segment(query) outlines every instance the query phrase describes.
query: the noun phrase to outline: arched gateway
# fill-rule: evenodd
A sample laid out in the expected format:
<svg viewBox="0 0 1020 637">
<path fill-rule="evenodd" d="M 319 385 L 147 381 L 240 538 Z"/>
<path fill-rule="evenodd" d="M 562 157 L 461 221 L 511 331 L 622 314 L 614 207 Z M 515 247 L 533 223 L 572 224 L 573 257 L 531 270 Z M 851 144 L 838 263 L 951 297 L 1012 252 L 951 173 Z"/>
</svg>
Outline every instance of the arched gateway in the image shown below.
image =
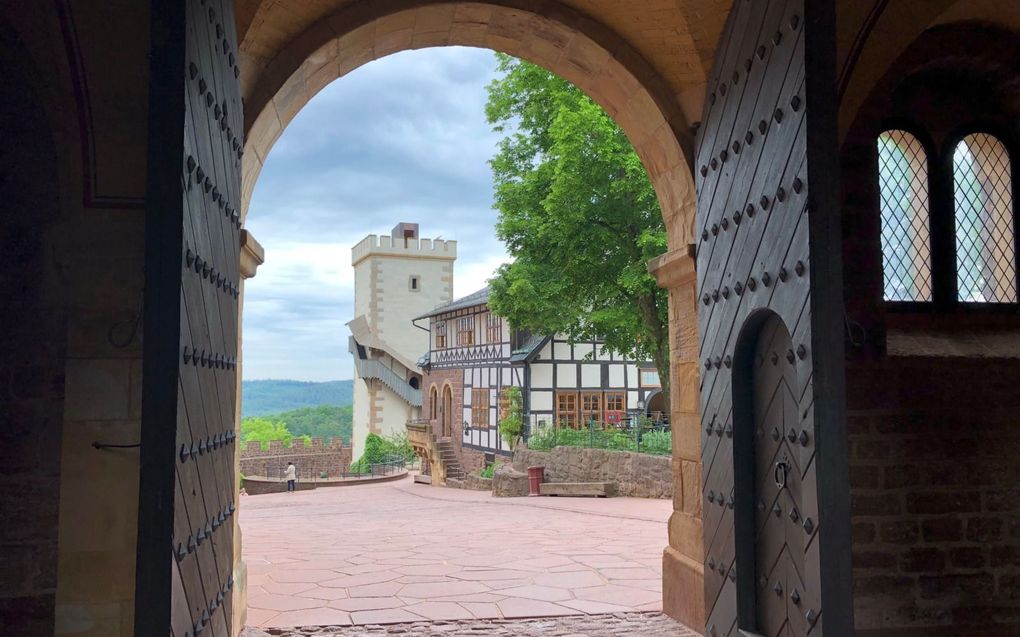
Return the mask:
<svg viewBox="0 0 1020 637">
<path fill-rule="evenodd" d="M 15 68 L 3 108 L 4 129 L 40 139 L 7 146 L 2 188 L 39 199 L 32 222 L 2 218 L 5 267 L 0 376 L 5 521 L 0 550 L 9 560 L 0 590 L 0 615 L 13 635 L 70 634 L 89 621 L 95 632 L 225 636 L 238 632 L 244 617 L 244 579 L 236 528 L 235 450 L 242 263 L 259 262 L 258 249 L 240 226 L 262 163 L 284 127 L 321 87 L 362 64 L 400 50 L 454 44 L 490 47 L 539 63 L 588 91 L 623 127 L 651 175 L 669 233 L 669 252 L 649 266 L 670 295 L 674 503 L 663 560 L 664 611 L 713 637 L 739 634 L 847 635 L 1014 634 L 1018 625 L 1016 427 L 1020 319 L 1016 311 L 1017 60 L 1020 4 L 985 0 L 493 0 L 143 0 L 118 4 L 43 0 L 0 4 L 0 67 Z M 911 162 L 877 145 L 889 131 L 910 132 L 922 150 Z M 792 392 L 797 411 L 755 409 L 774 384 Z M 786 577 L 761 562 L 783 538 Z M 750 476 L 745 458 L 769 458 L 774 447 L 789 454 Z M 761 336 L 780 321 L 790 340 L 770 349 Z M 781 491 L 780 517 L 758 505 Z M 901 219 L 929 219 L 928 228 L 899 226 Z M 766 361 L 748 375 L 752 350 Z"/>
</svg>

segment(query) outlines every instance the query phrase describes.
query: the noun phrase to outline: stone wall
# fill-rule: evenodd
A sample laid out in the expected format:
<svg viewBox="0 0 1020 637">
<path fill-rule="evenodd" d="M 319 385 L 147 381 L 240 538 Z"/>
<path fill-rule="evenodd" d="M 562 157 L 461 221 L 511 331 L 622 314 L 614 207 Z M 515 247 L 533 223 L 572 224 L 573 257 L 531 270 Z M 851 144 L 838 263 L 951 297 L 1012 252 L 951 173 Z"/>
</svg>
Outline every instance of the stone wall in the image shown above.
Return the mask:
<svg viewBox="0 0 1020 637">
<path fill-rule="evenodd" d="M 668 456 L 659 456 L 622 451 L 613 451 L 575 447 L 557 447 L 548 452 L 530 450 L 522 446 L 514 452 L 513 465 L 517 471 L 526 472 L 529 466 L 545 466 L 545 482 L 612 482 L 616 484 L 618 496 L 653 498 L 671 498 L 673 494 L 672 459 Z"/>
<path fill-rule="evenodd" d="M 341 437 L 325 440 L 313 437 L 310 446 L 305 446 L 303 439 L 293 439 L 291 448 L 285 447 L 283 441 L 271 441 L 267 449 L 263 449 L 258 441 L 250 441 L 240 450 L 240 471 L 246 476 L 260 476 L 272 478 L 278 478 L 284 475 L 288 463 L 294 462 L 299 479 L 318 478 L 322 472 L 327 472 L 329 476 L 334 476 L 348 469 L 352 462 L 352 450 L 349 445 L 344 446 Z"/>
</svg>

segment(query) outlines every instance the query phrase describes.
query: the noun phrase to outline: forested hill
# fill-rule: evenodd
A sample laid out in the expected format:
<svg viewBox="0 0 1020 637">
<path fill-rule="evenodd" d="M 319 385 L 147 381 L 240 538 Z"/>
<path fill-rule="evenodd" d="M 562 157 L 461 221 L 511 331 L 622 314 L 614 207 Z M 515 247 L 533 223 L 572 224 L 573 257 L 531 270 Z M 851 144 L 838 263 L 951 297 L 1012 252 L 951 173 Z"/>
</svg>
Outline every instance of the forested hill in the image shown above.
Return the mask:
<svg viewBox="0 0 1020 637">
<path fill-rule="evenodd" d="M 347 406 L 352 404 L 352 380 L 347 380 L 320 382 L 309 382 L 293 380 L 244 380 L 242 384 L 242 417 L 246 417 L 285 412 L 304 407 L 314 407 L 322 405 Z"/>
</svg>

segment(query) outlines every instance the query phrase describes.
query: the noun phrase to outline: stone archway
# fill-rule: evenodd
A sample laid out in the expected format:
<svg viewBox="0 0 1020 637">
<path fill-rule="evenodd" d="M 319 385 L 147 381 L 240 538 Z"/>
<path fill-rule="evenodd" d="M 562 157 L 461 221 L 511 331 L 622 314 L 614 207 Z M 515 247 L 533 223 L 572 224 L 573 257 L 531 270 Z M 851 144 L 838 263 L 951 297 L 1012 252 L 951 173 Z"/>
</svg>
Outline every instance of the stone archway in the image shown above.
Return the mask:
<svg viewBox="0 0 1020 637">
<path fill-rule="evenodd" d="M 682 248 L 691 242 L 694 198 L 690 159 L 693 146 L 692 120 L 699 112 L 704 77 L 700 69 L 691 71 L 694 97 L 688 114 L 683 111 L 674 89 L 622 36 L 577 10 L 556 4 L 519 1 L 480 2 L 401 0 L 348 3 L 283 44 L 263 68 L 242 74 L 242 91 L 245 101 L 245 143 L 242 212 L 243 217 L 262 166 L 275 141 L 307 101 L 330 82 L 369 62 L 403 50 L 457 45 L 487 48 L 513 55 L 545 67 L 577 85 L 610 114 L 624 130 L 641 159 L 657 192 L 672 248 Z"/>
<path fill-rule="evenodd" d="M 575 1 L 495 0 L 472 2 L 444 0 L 333 0 L 305 8 L 292 1 L 269 2 L 239 2 L 239 72 L 245 108 L 243 171 L 240 211 L 243 219 L 264 161 L 287 125 L 315 94 L 332 81 L 373 60 L 405 50 L 448 45 L 483 47 L 503 52 L 543 66 L 577 85 L 616 120 L 635 148 L 656 191 L 668 235 L 669 253 L 650 266 L 661 286 L 670 288 L 670 341 L 675 343 L 671 384 L 678 389 L 668 407 L 674 427 L 674 512 L 669 523 L 669 543 L 663 554 L 665 612 L 698 629 L 704 625 L 700 515 L 700 461 L 697 392 L 698 373 L 692 252 L 695 197 L 692 167 L 695 121 L 699 118 L 714 47 L 729 8 L 709 0 L 691 0 L 682 6 L 672 2 L 619 2 L 604 6 Z M 634 23 L 633 16 L 647 12 L 676 26 L 666 40 L 683 43 L 679 52 L 654 39 L 652 23 Z M 441 399 L 440 422 L 434 423 L 437 437 L 453 433 L 452 407 Z"/>
</svg>

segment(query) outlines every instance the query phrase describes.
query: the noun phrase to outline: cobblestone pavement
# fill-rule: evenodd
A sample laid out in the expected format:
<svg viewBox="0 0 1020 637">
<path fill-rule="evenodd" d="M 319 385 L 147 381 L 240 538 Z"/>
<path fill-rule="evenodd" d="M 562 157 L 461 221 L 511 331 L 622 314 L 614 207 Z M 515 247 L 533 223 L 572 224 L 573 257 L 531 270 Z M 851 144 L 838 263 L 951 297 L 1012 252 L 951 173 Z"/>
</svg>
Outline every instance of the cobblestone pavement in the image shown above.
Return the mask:
<svg viewBox="0 0 1020 637">
<path fill-rule="evenodd" d="M 409 479 L 400 482 L 253 496 L 243 499 L 240 509 L 244 559 L 247 565 L 248 625 L 266 629 L 299 626 L 339 626 L 541 618 L 575 615 L 661 611 L 661 554 L 667 542 L 667 520 L 672 508 L 669 500 L 545 498 L 492 498 L 491 494 L 417 485 Z"/>
<path fill-rule="evenodd" d="M 261 637 L 266 634 L 275 637 L 472 637 L 673 637 L 701 637 L 696 633 L 660 613 L 619 613 L 608 615 L 588 615 L 526 620 L 478 620 L 466 621 L 357 626 L 331 626 L 301 629 L 269 629 L 265 632 L 242 633 L 242 637 Z"/>
</svg>

